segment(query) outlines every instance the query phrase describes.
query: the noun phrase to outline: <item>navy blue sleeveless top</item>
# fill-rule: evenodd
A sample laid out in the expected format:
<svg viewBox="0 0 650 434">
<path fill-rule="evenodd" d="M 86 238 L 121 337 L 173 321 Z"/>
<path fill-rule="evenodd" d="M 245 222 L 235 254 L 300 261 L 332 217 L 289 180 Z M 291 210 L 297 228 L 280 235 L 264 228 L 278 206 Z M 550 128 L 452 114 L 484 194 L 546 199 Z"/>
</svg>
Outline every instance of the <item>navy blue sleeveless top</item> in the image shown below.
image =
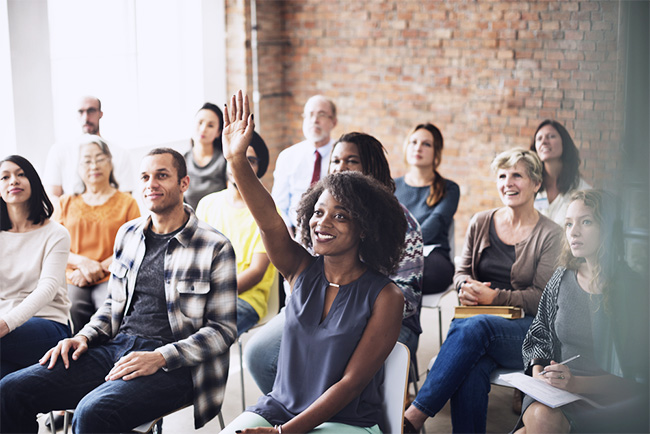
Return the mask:
<svg viewBox="0 0 650 434">
<path fill-rule="evenodd" d="M 273 425 L 285 423 L 303 411 L 317 399 L 330 387 L 341 379 L 348 362 L 357 346 L 371 316 L 375 300 L 381 291 L 391 280 L 379 273 L 369 269 L 357 280 L 340 288 L 325 319 L 320 321 L 324 308 L 325 293 L 329 283 L 325 277 L 322 257 L 317 257 L 297 279 L 292 294 L 285 310 L 286 317 L 278 363 L 278 370 L 272 391 L 246 410 L 259 414 Z M 383 365 L 364 390 L 329 421 L 364 427 L 369 427 L 379 423 L 382 417 L 380 387 L 384 380 Z"/>
</svg>

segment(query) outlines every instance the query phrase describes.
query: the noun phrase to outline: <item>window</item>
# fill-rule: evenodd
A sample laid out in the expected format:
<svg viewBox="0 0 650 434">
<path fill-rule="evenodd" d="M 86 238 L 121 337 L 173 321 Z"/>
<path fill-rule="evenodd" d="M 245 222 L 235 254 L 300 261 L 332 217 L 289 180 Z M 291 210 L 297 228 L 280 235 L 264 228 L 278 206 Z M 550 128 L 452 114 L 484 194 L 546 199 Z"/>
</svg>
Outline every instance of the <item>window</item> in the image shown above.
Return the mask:
<svg viewBox="0 0 650 434">
<path fill-rule="evenodd" d="M 104 115 L 101 121 L 101 134 L 111 142 L 128 149 L 185 143 L 189 142 L 194 114 L 206 100 L 219 105 L 225 103 L 225 24 L 223 0 L 52 0 L 23 2 L 19 0 L 0 0 L 0 31 L 8 30 L 9 39 L 0 38 L 0 57 L 11 60 L 10 73 L 0 72 L 11 77 L 2 88 L 13 95 L 13 104 L 1 104 L 4 119 L 14 119 L 12 131 L 2 135 L 16 140 L 8 151 L 21 153 L 42 167 L 49 148 L 53 142 L 70 140 L 81 134 L 76 111 L 80 96 L 91 95 L 101 98 Z"/>
</svg>

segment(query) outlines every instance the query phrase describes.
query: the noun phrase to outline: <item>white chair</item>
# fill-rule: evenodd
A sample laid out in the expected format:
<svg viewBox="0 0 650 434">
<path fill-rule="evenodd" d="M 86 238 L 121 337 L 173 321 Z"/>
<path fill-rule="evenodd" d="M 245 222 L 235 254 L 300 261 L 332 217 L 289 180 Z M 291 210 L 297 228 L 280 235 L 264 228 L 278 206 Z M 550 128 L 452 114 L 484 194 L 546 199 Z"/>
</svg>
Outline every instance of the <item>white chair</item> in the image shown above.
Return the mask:
<svg viewBox="0 0 650 434">
<path fill-rule="evenodd" d="M 408 375 L 410 363 L 410 356 L 408 348 L 401 343 L 397 342 L 395 346 L 387 358 L 384 363 L 384 382 L 381 388 L 382 400 L 382 408 L 384 415 L 384 421 L 380 428 L 385 433 L 401 434 L 403 431 L 403 422 L 407 389 Z"/>
<path fill-rule="evenodd" d="M 275 278 L 270 289 L 269 298 L 267 304 L 267 311 L 266 316 L 259 320 L 257 324 L 249 330 L 262 326 L 268 322 L 279 313 L 280 305 L 280 294 L 279 275 L 276 271 Z M 240 358 L 240 378 L 241 388 L 242 410 L 244 412 L 246 407 L 245 400 L 244 375 L 242 339 L 240 335 L 237 339 Z"/>
<path fill-rule="evenodd" d="M 437 311 L 439 331 L 439 348 L 442 344 L 443 340 L 442 321 L 441 304 L 442 299 L 449 294 L 457 294 L 453 284 L 452 283 L 444 292 L 433 294 L 426 294 L 422 296 L 422 307 L 432 309 Z M 455 262 L 455 222 L 453 219 L 449 227 L 448 238 L 450 249 L 449 255 Z M 424 255 L 427 256 L 432 252 L 435 247 L 434 245 L 424 245 Z M 457 298 L 455 303 L 458 303 Z"/>
<path fill-rule="evenodd" d="M 442 345 L 443 341 L 442 312 L 441 311 L 441 302 L 443 298 L 450 294 L 456 295 L 456 304 L 458 304 L 457 293 L 455 289 L 453 283 L 443 292 L 435 294 L 429 294 L 423 295 L 422 300 L 422 307 L 432 309 L 437 312 L 438 319 L 439 343 L 439 347 Z"/>
</svg>

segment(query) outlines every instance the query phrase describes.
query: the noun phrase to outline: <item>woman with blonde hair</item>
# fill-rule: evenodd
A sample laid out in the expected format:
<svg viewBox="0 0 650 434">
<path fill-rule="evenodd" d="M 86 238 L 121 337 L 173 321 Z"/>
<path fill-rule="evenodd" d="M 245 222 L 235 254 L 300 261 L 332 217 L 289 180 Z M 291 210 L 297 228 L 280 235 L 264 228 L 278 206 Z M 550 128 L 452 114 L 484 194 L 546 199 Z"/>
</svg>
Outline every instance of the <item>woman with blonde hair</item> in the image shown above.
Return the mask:
<svg viewBox="0 0 650 434">
<path fill-rule="evenodd" d="M 442 160 L 443 137 L 439 129 L 431 123 L 418 124 L 408 136 L 404 145 L 404 154 L 408 169 L 405 176 L 395 179 L 395 196 L 417 219 L 421 227 L 425 251 L 422 293 L 427 294 L 442 292 L 451 284 L 454 271 L 454 265 L 450 257 L 449 232 L 458 205 L 460 194 L 458 184 L 441 176 L 438 170 Z"/>
<path fill-rule="evenodd" d="M 428 418 L 434 416 L 451 400 L 452 423 L 454 432 L 485 432 L 491 372 L 497 368 L 522 369 L 521 344 L 535 313 L 544 287 L 553 273 L 555 262 L 561 247 L 561 227 L 535 210 L 533 203 L 542 181 L 542 163 L 533 151 L 522 149 L 513 149 L 499 154 L 492 163 L 492 169 L 497 175 L 497 188 L 503 207 L 480 212 L 470 221 L 459 267 L 453 279 L 463 306 L 492 305 L 504 305 L 520 307 L 526 315 L 518 320 L 483 314 L 452 321 L 449 331 L 434 364 L 416 398 L 405 414 L 406 432 L 417 432 Z"/>
</svg>

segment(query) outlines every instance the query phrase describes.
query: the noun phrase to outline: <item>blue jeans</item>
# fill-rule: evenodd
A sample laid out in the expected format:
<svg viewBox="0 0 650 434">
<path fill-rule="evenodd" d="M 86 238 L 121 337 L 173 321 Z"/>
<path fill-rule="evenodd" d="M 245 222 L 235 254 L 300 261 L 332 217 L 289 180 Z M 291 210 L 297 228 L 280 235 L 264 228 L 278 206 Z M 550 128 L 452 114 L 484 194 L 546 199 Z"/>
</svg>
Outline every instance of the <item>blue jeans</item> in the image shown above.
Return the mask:
<svg viewBox="0 0 650 434">
<path fill-rule="evenodd" d="M 249 303 L 242 299 L 238 297 L 237 300 L 237 331 L 239 336 L 240 336 L 258 323 L 260 318 L 258 314 L 255 310 Z"/>
<path fill-rule="evenodd" d="M 532 317 L 512 320 L 490 315 L 478 315 L 470 318 L 453 320 L 448 334 L 431 370 L 413 403 L 417 409 L 432 417 L 440 411 L 449 399 L 451 402 L 453 433 L 485 432 L 491 372 L 498 367 L 513 369 L 524 369 L 521 350 L 524 337 L 532 321 Z"/>
<path fill-rule="evenodd" d="M 256 331 L 256 332 L 247 343 L 244 352 L 244 361 L 247 368 L 258 386 L 264 395 L 271 392 L 275 380 L 281 343 L 285 320 L 284 308 L 274 318 Z M 411 358 L 415 357 L 419 339 L 419 335 L 408 328 L 402 325 L 398 341 L 406 345 L 411 353 Z"/>
<path fill-rule="evenodd" d="M 73 433 L 128 432 L 134 427 L 191 403 L 193 395 L 192 381 L 190 369 L 186 367 L 167 372 L 161 369 L 154 374 L 126 381 L 122 380 L 105 381 L 104 377 L 122 356 L 135 351 L 151 351 L 160 346 L 162 342 L 123 334 L 119 334 L 106 344 L 92 347 L 76 361 L 71 361 L 69 369 L 65 369 L 62 362 L 58 361 L 52 370 L 37 364 L 6 376 L 0 383 L 0 432 L 37 432 L 38 426 L 35 415 L 57 409 L 76 409 L 72 421 Z"/>
<path fill-rule="evenodd" d="M 61 340 L 70 337 L 70 329 L 68 325 L 46 319 L 33 317 L 0 339 L 0 379 L 6 375 L 36 363 L 49 349 L 53 347 Z"/>
</svg>

